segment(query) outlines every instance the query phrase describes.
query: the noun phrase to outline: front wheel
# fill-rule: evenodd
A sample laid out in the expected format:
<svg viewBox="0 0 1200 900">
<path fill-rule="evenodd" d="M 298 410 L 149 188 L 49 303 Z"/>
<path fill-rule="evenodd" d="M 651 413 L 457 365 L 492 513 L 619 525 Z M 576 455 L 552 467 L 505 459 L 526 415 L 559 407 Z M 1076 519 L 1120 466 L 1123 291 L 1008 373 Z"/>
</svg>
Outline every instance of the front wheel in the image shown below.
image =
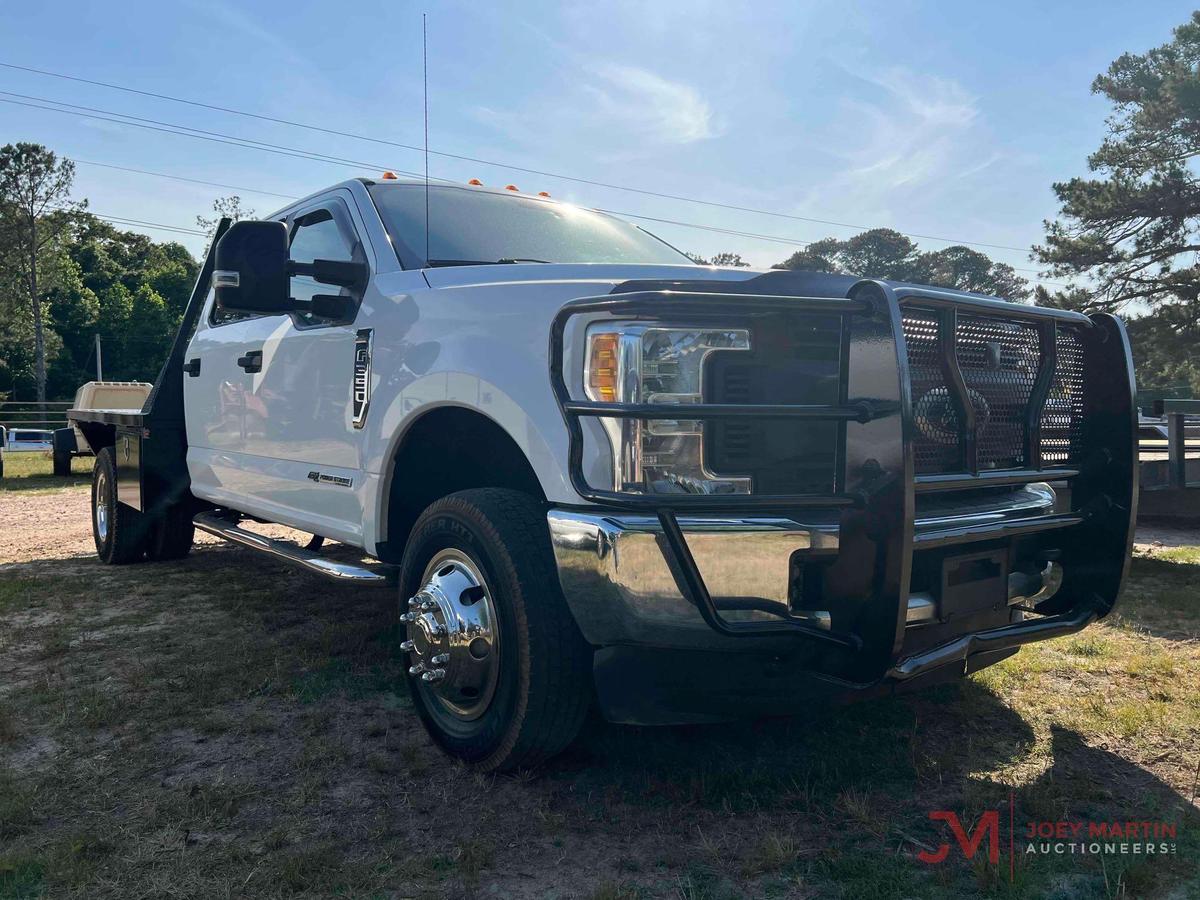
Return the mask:
<svg viewBox="0 0 1200 900">
<path fill-rule="evenodd" d="M 563 750 L 578 735 L 591 699 L 591 651 L 570 614 L 560 588 L 543 512 L 531 497 L 517 491 L 489 488 L 458 492 L 435 502 L 420 516 L 407 543 L 400 574 L 401 601 L 408 638 L 403 645 L 409 664 L 409 682 L 416 709 L 431 737 L 448 753 L 485 770 L 508 770 L 535 765 Z"/>
<path fill-rule="evenodd" d="M 92 521 L 95 544 L 98 556 L 106 564 L 123 564 L 139 561 L 145 552 L 146 534 L 145 519 L 139 511 L 117 501 L 117 474 L 114 448 L 107 447 L 100 450 L 96 457 L 93 472 L 92 497 Z"/>
</svg>

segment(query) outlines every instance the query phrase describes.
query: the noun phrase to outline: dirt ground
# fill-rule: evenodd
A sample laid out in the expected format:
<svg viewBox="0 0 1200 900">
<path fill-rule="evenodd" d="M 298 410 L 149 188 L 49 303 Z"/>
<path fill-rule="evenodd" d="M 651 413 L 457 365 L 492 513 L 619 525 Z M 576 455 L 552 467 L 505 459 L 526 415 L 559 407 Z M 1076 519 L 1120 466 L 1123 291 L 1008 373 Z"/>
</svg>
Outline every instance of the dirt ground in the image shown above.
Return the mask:
<svg viewBox="0 0 1200 900">
<path fill-rule="evenodd" d="M 0 494 L 0 897 L 157 897 L 359 896 L 380 897 L 1027 897 L 1200 897 L 1200 535 L 1160 530 L 1144 533 L 1120 615 L 1079 635 L 1033 647 L 956 685 L 790 720 L 674 729 L 641 729 L 591 723 L 576 747 L 542 770 L 505 777 L 480 775 L 447 760 L 433 748 L 416 721 L 401 678 L 392 593 L 332 587 L 243 550 L 204 537 L 183 562 L 104 568 L 93 556 L 85 475 L 70 481 L 8 479 Z M 1161 856 L 1027 854 L 1019 837 L 1026 822 L 1057 821 L 1165 821 L 1177 829 Z M 1002 857 L 967 862 L 933 810 L 953 810 L 968 830 L 989 810 L 1003 811 Z M 924 864 L 916 854 L 949 841 L 952 853 L 942 864 Z M 1007 822 L 1011 801 L 1018 850 L 1010 872 Z"/>
</svg>

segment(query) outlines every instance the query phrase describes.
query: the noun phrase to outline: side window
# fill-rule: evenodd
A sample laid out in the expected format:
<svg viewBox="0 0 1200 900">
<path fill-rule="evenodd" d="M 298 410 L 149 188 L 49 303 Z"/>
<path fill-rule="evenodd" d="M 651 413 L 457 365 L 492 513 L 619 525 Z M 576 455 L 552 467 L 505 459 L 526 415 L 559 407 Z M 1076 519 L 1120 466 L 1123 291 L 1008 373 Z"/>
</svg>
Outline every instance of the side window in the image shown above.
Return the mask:
<svg viewBox="0 0 1200 900">
<path fill-rule="evenodd" d="M 335 216 L 331 209 L 318 209 L 298 217 L 294 222 L 290 244 L 290 257 L 293 262 L 310 263 L 317 259 L 351 261 L 356 258 L 357 240 L 348 223 L 343 224 L 344 215 Z M 309 276 L 296 275 L 291 278 L 291 296 L 298 301 L 307 301 L 317 294 L 333 294 L 339 291 L 337 287 L 319 283 Z M 308 323 L 307 317 L 302 314 L 298 317 Z M 361 258 L 361 250 L 357 255 Z"/>
<path fill-rule="evenodd" d="M 367 263 L 364 249 L 355 232 L 347 211 L 340 201 L 334 200 L 326 207 L 306 212 L 293 220 L 290 242 L 290 258 L 296 262 L 307 263 L 320 259 Z M 318 294 L 336 294 L 349 296 L 353 293 L 348 289 L 320 283 L 308 276 L 292 276 L 291 281 L 291 296 L 297 300 L 308 301 Z M 307 325 L 332 324 L 329 320 L 315 318 L 307 314 L 295 314 L 299 323 Z"/>
</svg>

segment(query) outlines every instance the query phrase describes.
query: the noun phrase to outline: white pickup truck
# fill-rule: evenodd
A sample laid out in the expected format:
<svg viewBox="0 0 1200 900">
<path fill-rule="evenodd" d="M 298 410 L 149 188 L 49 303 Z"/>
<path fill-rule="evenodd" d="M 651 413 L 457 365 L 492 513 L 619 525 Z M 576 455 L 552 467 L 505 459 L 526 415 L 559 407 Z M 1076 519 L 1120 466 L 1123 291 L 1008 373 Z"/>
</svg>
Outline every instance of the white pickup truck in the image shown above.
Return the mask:
<svg viewBox="0 0 1200 900">
<path fill-rule="evenodd" d="M 97 450 L 92 515 L 98 554 L 109 564 L 186 555 L 195 526 L 341 582 L 397 589 L 413 702 L 434 740 L 449 753 L 488 770 L 530 766 L 572 741 L 593 701 L 611 721 L 666 724 L 774 714 L 956 678 L 1015 653 L 1021 644 L 1079 630 L 1112 610 L 1129 562 L 1136 491 L 1136 414 L 1129 344 L 1119 319 L 1016 304 L 959 292 L 829 274 L 702 267 L 648 232 L 604 214 L 516 191 L 389 180 L 350 180 L 291 205 L 267 221 L 222 222 L 168 361 L 142 410 L 74 410 L 68 415 Z M 247 520 L 285 524 L 317 537 L 306 547 L 264 537 L 238 525 Z M 379 565 L 351 565 L 320 553 L 322 538 L 359 548 Z"/>
</svg>

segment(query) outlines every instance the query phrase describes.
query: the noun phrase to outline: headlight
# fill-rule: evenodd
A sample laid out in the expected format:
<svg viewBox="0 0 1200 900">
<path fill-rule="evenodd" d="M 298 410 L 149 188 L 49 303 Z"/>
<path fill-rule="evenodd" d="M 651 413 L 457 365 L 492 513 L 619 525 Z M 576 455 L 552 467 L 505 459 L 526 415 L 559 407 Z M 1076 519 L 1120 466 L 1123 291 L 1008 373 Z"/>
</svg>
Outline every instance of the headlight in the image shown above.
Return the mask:
<svg viewBox="0 0 1200 900">
<path fill-rule="evenodd" d="M 622 323 L 592 325 L 587 331 L 587 352 L 584 382 L 587 395 L 593 401 L 626 403 L 687 405 L 702 403 L 704 361 L 714 351 L 750 350 L 750 335 L 747 329 L 720 329 Z M 718 478 L 706 470 L 703 458 L 704 422 L 682 416 L 678 419 L 642 421 L 616 418 L 600 419 L 614 448 L 614 485 L 617 490 L 656 493 L 750 493 L 750 478 Z"/>
</svg>

